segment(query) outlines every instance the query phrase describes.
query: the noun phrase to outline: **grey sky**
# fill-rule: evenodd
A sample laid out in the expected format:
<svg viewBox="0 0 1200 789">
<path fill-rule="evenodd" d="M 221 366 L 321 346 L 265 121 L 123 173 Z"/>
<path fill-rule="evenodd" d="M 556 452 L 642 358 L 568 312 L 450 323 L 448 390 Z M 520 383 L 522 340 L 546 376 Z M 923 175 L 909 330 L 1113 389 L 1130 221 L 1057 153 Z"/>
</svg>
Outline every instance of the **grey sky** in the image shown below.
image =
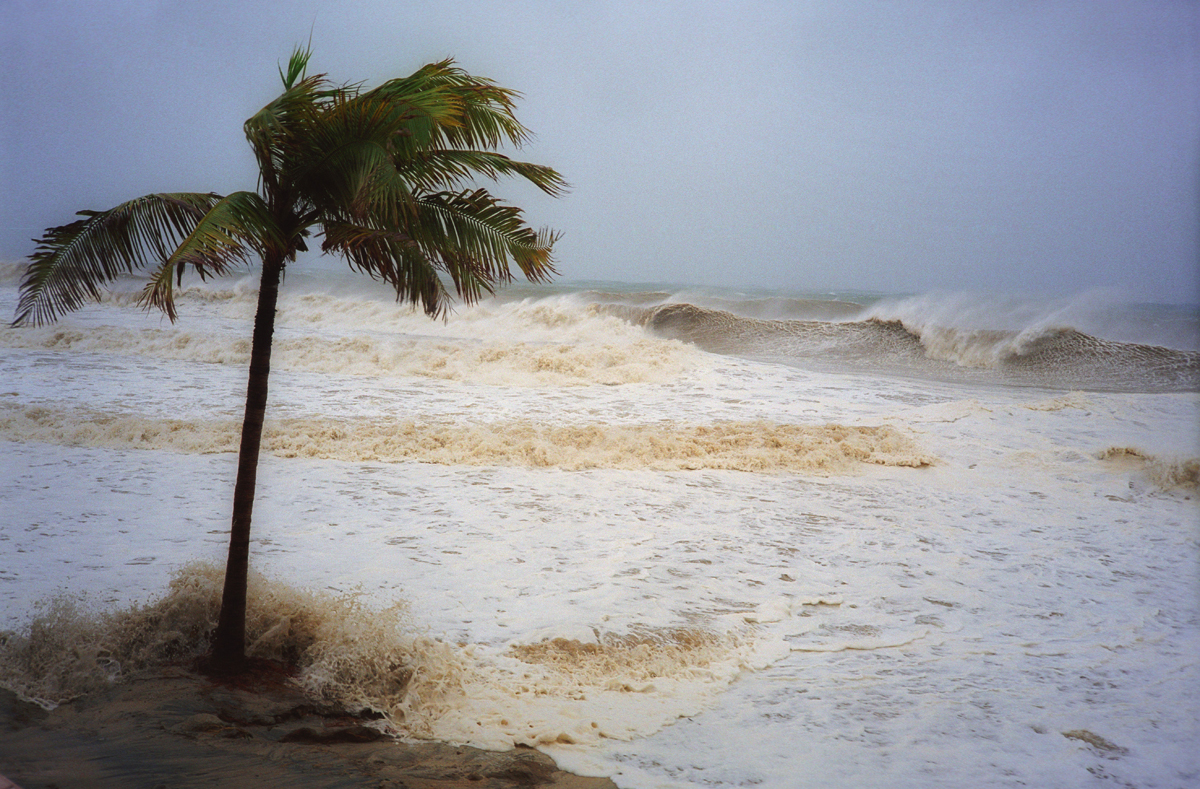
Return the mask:
<svg viewBox="0 0 1200 789">
<path fill-rule="evenodd" d="M 43 227 L 68 222 L 77 208 L 104 208 L 139 194 L 164 190 L 228 191 L 254 186 L 255 170 L 240 123 L 280 89 L 275 65 L 312 32 L 315 68 L 340 81 L 379 82 L 444 57 L 525 94 L 518 116 L 538 137 L 520 156 L 558 168 L 574 186 L 571 195 L 556 201 L 517 187 L 499 189 L 525 207 L 532 222 L 565 231 L 558 257 L 564 278 L 879 291 L 970 290 L 1065 294 L 1111 286 L 1148 300 L 1200 301 L 1200 5 L 1190 0 L 1059 0 L 702 2 L 426 2 L 393 0 L 250 2 L 0 0 L 0 179 L 0 258 L 26 255 Z"/>
</svg>

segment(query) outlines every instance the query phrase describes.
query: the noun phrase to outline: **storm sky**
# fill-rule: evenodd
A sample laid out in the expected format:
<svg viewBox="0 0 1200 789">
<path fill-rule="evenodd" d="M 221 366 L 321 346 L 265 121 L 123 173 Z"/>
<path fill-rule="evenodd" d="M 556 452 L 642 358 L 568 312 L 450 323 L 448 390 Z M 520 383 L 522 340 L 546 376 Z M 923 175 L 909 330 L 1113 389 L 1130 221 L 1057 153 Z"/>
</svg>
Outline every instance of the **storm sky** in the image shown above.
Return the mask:
<svg viewBox="0 0 1200 789">
<path fill-rule="evenodd" d="M 558 201 L 507 183 L 496 190 L 525 207 L 531 223 L 564 231 L 557 257 L 563 278 L 824 290 L 918 292 L 932 289 L 1065 295 L 1113 287 L 1145 301 L 1200 302 L 1200 4 L 1189 0 L 908 0 L 792 0 L 788 2 L 633 2 L 514 0 L 509 2 L 160 0 L 0 0 L 0 258 L 21 258 L 45 226 L 67 223 L 78 208 L 100 209 L 151 191 L 230 191 L 255 187 L 255 164 L 241 132 L 242 122 L 281 90 L 276 66 L 312 34 L 312 69 L 339 81 L 374 84 L 451 55 L 467 70 L 524 93 L 517 115 L 537 136 L 518 156 L 553 166 L 573 185 Z"/>
</svg>

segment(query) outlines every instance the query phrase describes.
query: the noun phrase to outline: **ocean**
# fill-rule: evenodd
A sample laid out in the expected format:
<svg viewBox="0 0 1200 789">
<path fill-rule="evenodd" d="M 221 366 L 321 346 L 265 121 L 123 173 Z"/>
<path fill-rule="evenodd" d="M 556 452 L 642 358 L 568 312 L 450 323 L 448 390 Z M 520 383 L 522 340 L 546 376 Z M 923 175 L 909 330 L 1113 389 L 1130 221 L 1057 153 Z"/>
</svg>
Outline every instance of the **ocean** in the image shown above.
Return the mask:
<svg viewBox="0 0 1200 789">
<path fill-rule="evenodd" d="M 252 652 L 267 656 L 306 654 L 305 684 L 316 692 L 380 709 L 403 734 L 499 749 L 533 744 L 576 773 L 611 776 L 620 787 L 1179 787 L 1200 785 L 1200 320 L 1196 306 L 1130 304 L 1105 291 L 1064 298 L 967 294 L 802 293 L 599 282 L 516 285 L 438 321 L 410 311 L 382 288 L 328 261 L 289 269 L 281 293 L 252 545 Z M 226 546 L 256 283 L 249 278 L 184 283 L 177 324 L 135 308 L 136 280 L 50 327 L 0 330 L 0 684 L 49 706 L 189 648 L 189 630 L 205 630 Z M 14 315 L 19 268 L 0 269 L 0 314 Z"/>
</svg>

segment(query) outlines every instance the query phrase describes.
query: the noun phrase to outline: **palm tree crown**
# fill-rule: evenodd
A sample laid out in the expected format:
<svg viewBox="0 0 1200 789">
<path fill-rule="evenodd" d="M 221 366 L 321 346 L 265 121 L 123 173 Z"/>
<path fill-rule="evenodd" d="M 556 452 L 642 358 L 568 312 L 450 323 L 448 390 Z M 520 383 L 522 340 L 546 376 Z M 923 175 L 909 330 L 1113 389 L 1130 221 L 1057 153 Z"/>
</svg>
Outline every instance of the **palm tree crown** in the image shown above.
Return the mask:
<svg viewBox="0 0 1200 789">
<path fill-rule="evenodd" d="M 100 295 L 100 286 L 137 269 L 152 270 L 140 303 L 163 310 L 172 321 L 177 318 L 173 287 L 189 268 L 203 278 L 227 273 L 255 259 L 279 258 L 281 266 L 307 248 L 306 238 L 319 233 L 323 252 L 341 254 L 353 269 L 390 283 L 398 296 L 432 315 L 444 314 L 448 304 L 445 273 L 457 294 L 469 303 L 510 278 L 510 261 L 531 281 L 544 281 L 554 272 L 550 254 L 558 234 L 528 228 L 518 207 L 504 204 L 485 190 L 468 188 L 475 177 L 521 176 L 552 196 L 563 193 L 565 181 L 552 168 L 514 160 L 494 149 L 526 142 L 530 133 L 513 115 L 516 93 L 441 61 L 367 91 L 359 85 L 334 86 L 322 75 L 305 75 L 311 51 L 297 48 L 281 75 L 285 90 L 245 123 L 245 133 L 260 167 L 258 192 L 150 194 L 102 211 L 80 211 L 81 220 L 45 231 L 24 277 L 14 325 L 44 324 Z"/>
</svg>

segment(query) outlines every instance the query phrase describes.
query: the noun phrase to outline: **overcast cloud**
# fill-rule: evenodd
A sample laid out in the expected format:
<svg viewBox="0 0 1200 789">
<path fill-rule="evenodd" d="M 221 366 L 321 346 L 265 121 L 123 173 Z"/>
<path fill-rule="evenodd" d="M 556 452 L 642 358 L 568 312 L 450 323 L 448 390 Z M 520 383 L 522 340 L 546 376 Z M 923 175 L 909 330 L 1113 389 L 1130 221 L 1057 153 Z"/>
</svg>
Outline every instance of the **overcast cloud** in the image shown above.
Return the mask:
<svg viewBox="0 0 1200 789">
<path fill-rule="evenodd" d="M 1190 0 L 974 0 L 970 2 L 817 0 L 782 2 L 398 2 L 394 0 L 246 2 L 0 0 L 0 168 L 0 257 L 24 257 L 44 227 L 68 222 L 79 208 L 102 208 L 153 190 L 230 191 L 254 186 L 255 170 L 240 124 L 280 90 L 276 65 L 312 32 L 313 68 L 341 81 L 378 82 L 450 55 L 468 70 L 525 93 L 518 117 L 538 135 L 520 156 L 557 167 L 574 186 L 560 201 L 517 187 L 499 190 L 525 207 L 532 222 L 565 231 L 558 257 L 564 278 L 875 291 L 972 290 L 1068 294 L 1111 286 L 1149 300 L 1200 302 L 1200 5 Z"/>
</svg>

